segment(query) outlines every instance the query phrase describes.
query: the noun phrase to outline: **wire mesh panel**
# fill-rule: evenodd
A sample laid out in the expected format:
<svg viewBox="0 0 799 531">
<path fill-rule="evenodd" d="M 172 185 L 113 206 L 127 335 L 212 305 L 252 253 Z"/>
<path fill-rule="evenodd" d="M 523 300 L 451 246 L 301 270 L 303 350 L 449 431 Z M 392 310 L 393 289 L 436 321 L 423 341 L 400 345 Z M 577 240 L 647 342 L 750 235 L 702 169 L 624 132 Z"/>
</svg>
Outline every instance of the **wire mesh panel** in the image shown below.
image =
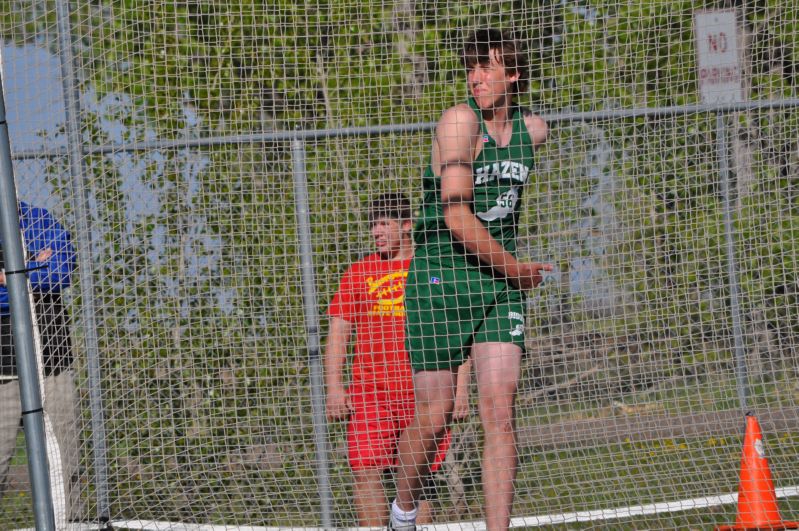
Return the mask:
<svg viewBox="0 0 799 531">
<path fill-rule="evenodd" d="M 745 412 L 759 418 L 776 494 L 784 519 L 799 518 L 797 445 L 797 247 L 799 243 L 798 110 L 799 6 L 794 2 L 581 1 L 373 2 L 34 0 L 0 2 L 4 86 L 19 199 L 46 208 L 64 225 L 78 251 L 72 283 L 64 292 L 74 357 L 79 465 L 70 479 L 69 519 L 128 528 L 167 529 L 190 525 L 238 527 L 354 527 L 365 523 L 357 502 L 362 469 L 354 467 L 348 421 L 331 415 L 314 397 L 329 397 L 330 343 L 334 320 L 329 309 L 350 266 L 380 250 L 369 205 L 389 192 L 406 194 L 418 219 L 441 188 L 438 174 L 423 178 L 438 140 L 435 124 L 445 110 L 473 95 L 462 61 L 463 41 L 480 27 L 509 31 L 525 46 L 530 85 L 516 100 L 548 122 L 548 139 L 537 148 L 512 227 L 519 259 L 553 266 L 523 300 L 524 347 L 515 406 L 517 471 L 510 525 L 670 529 L 734 523 Z M 428 483 L 432 524 L 486 528 L 483 458 L 485 436 L 478 408 L 482 391 L 479 372 L 469 387 L 469 413 L 453 424 L 448 455 Z M 722 42 L 711 26 L 714 47 L 737 46 L 741 101 L 703 101 L 698 86 L 696 13 L 734 12 L 737 38 Z M 20 434 L 2 500 L 2 528 L 31 527 L 33 516 Z M 394 464 L 382 464 L 379 480 L 384 519 L 396 491 Z M 405 304 L 384 277 L 363 275 L 372 292 Z M 348 344 L 343 383 L 358 383 L 352 340 Z M 454 324 L 443 311 L 432 325 L 443 336 Z M 364 337 L 376 356 L 384 341 Z M 416 228 L 417 250 L 429 243 Z M 384 452 L 393 463 L 396 441 Z"/>
</svg>

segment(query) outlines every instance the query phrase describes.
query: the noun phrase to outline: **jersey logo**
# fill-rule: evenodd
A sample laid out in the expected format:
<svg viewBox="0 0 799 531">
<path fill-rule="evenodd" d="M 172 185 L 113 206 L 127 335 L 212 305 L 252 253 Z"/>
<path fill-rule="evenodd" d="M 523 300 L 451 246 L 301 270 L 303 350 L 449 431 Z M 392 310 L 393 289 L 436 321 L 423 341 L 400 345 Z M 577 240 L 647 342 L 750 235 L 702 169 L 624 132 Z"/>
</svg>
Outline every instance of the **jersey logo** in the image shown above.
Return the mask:
<svg viewBox="0 0 799 531">
<path fill-rule="evenodd" d="M 530 171 L 530 168 L 519 162 L 505 160 L 505 161 L 496 162 L 477 168 L 474 172 L 474 182 L 475 186 L 484 184 L 498 180 L 503 180 L 524 183 L 526 182 Z"/>
</svg>

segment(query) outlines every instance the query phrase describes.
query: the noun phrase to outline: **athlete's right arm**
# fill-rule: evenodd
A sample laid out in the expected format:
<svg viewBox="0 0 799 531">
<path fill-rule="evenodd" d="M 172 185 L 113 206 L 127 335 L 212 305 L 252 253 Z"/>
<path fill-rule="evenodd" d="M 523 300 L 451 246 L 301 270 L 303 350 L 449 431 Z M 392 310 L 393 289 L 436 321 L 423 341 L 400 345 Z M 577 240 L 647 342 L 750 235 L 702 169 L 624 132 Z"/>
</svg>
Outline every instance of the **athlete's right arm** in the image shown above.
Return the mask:
<svg viewBox="0 0 799 531">
<path fill-rule="evenodd" d="M 347 418 L 351 410 L 351 403 L 344 386 L 343 375 L 352 328 L 352 323 L 338 317 L 330 317 L 330 327 L 324 359 L 326 388 L 326 412 L 328 420 L 338 420 Z"/>
<path fill-rule="evenodd" d="M 473 199 L 473 181 L 472 164 L 477 148 L 477 142 L 481 140 L 479 123 L 473 111 L 467 105 L 459 105 L 451 108 L 444 112 L 437 126 L 433 154 L 433 170 L 438 172 L 441 178 L 441 200 L 443 207 L 444 221 L 454 238 L 461 242 L 467 251 L 473 254 L 481 261 L 505 276 L 519 288 L 526 289 L 533 287 L 520 272 L 521 263 L 497 241 L 491 235 L 481 220 L 474 215 L 471 204 Z"/>
</svg>

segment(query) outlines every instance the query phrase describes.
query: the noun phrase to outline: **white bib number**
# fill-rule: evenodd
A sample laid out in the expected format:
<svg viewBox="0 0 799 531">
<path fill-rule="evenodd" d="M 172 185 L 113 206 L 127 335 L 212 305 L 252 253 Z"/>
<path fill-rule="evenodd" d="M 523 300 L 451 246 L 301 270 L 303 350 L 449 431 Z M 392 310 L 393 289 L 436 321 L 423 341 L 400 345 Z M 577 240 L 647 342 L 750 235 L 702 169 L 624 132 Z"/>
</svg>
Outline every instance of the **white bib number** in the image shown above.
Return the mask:
<svg viewBox="0 0 799 531">
<path fill-rule="evenodd" d="M 504 218 L 508 215 L 514 212 L 517 203 L 519 199 L 519 195 L 517 187 L 513 187 L 501 194 L 497 197 L 496 204 L 486 212 L 477 213 L 477 217 L 485 221 L 492 221 Z"/>
</svg>

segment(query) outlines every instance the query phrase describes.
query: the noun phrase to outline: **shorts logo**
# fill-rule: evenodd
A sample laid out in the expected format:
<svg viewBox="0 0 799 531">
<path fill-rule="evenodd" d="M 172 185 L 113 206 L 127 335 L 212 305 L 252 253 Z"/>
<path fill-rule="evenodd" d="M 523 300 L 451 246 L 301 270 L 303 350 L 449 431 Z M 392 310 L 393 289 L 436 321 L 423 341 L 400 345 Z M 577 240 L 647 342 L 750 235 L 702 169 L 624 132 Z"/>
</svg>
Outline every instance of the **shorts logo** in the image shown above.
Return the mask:
<svg viewBox="0 0 799 531">
<path fill-rule="evenodd" d="M 511 320 L 516 320 L 522 322 L 520 324 L 516 324 L 510 332 L 509 332 L 512 337 L 520 336 L 524 336 L 524 317 L 521 313 L 517 312 L 509 312 L 507 317 Z"/>
<path fill-rule="evenodd" d="M 438 277 L 430 277 L 430 284 L 435 284 L 437 285 L 441 283 L 441 279 Z"/>
</svg>

